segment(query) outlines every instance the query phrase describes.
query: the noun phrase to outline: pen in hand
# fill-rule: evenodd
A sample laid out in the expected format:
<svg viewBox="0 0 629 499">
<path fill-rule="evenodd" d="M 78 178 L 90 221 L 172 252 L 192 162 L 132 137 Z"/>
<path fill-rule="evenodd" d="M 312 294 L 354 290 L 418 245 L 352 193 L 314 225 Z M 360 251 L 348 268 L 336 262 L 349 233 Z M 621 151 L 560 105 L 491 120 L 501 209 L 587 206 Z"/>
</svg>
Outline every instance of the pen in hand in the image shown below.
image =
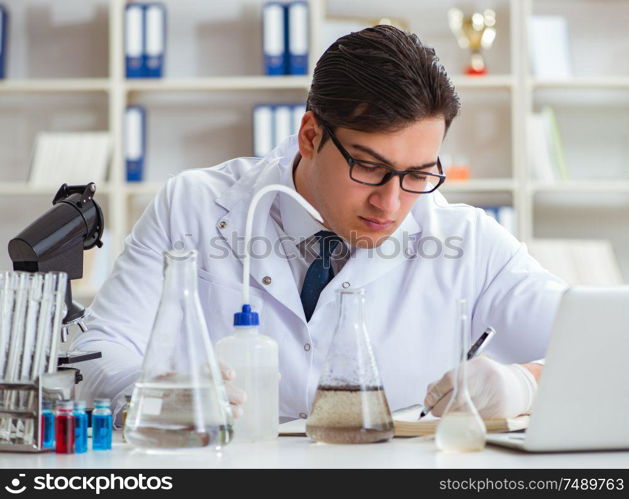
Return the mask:
<svg viewBox="0 0 629 499">
<path fill-rule="evenodd" d="M 468 361 L 480 355 L 489 342 L 496 332 L 494 328 L 488 327 L 479 338 L 471 347 L 468 352 L 466 358 Z M 420 420 L 430 413 L 430 411 L 448 395 L 453 391 L 449 390 L 436 401 L 432 406 L 423 409 L 417 420 Z"/>
</svg>

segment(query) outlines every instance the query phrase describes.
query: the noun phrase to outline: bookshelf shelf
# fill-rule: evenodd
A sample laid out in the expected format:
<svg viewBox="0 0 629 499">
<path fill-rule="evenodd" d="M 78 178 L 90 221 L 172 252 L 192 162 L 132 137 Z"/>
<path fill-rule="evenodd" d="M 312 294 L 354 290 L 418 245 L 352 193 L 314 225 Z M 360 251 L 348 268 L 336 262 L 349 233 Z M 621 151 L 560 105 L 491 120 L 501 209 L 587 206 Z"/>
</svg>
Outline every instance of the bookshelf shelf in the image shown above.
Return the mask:
<svg viewBox="0 0 629 499">
<path fill-rule="evenodd" d="M 158 193 L 165 183 L 166 182 L 144 182 L 140 183 L 134 184 L 127 183 L 124 188 L 124 193 L 130 196 L 154 195 Z"/>
<path fill-rule="evenodd" d="M 51 200 L 59 186 L 53 186 L 49 187 L 43 186 L 34 186 L 26 182 L 0 182 L 0 195 L 4 195 L 8 196 L 15 195 L 36 195 L 49 196 Z M 97 195 L 108 195 L 111 191 L 110 184 L 97 185 Z"/>
<path fill-rule="evenodd" d="M 61 78 L 57 79 L 14 79 L 0 80 L 0 93 L 31 93 L 35 92 L 40 93 L 77 92 L 107 92 L 110 88 L 110 80 L 97 78 Z"/>
<path fill-rule="evenodd" d="M 531 190 L 533 193 L 542 192 L 566 192 L 583 193 L 587 192 L 606 193 L 629 193 L 629 180 L 622 180 L 618 181 L 614 180 L 602 181 L 572 180 L 550 183 L 535 183 L 531 184 Z"/>
<path fill-rule="evenodd" d="M 457 89 L 461 90 L 468 89 L 472 90 L 475 89 L 512 89 L 515 83 L 515 78 L 510 75 L 490 75 L 477 77 L 473 76 L 456 75 L 452 79 Z"/>
<path fill-rule="evenodd" d="M 278 90 L 294 89 L 299 90 L 308 90 L 311 78 L 307 76 L 244 76 L 240 77 L 219 77 L 197 78 L 125 80 L 124 86 L 127 92 L 182 92 L 233 91 Z"/>
<path fill-rule="evenodd" d="M 514 179 L 474 179 L 476 180 L 462 181 L 446 181 L 441 188 L 444 193 L 451 192 L 511 192 L 515 190 L 516 186 Z"/>
<path fill-rule="evenodd" d="M 624 89 L 629 90 L 629 76 L 607 76 L 593 77 L 576 77 L 568 79 L 538 79 L 534 78 L 529 81 L 529 85 L 533 89 L 600 89 L 604 90 L 609 89 Z"/>
</svg>

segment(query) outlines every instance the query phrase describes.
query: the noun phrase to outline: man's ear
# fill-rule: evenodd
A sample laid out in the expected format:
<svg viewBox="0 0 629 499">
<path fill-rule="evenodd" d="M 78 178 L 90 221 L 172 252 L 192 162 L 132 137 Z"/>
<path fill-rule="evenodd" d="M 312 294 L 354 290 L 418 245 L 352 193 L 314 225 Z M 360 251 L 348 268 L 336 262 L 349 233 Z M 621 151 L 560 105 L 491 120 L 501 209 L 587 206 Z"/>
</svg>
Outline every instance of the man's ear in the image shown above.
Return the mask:
<svg viewBox="0 0 629 499">
<path fill-rule="evenodd" d="M 322 139 L 323 130 L 319 125 L 312 111 L 307 111 L 302 118 L 298 136 L 299 151 L 302 157 L 309 159 L 312 159 L 319 146 Z"/>
</svg>

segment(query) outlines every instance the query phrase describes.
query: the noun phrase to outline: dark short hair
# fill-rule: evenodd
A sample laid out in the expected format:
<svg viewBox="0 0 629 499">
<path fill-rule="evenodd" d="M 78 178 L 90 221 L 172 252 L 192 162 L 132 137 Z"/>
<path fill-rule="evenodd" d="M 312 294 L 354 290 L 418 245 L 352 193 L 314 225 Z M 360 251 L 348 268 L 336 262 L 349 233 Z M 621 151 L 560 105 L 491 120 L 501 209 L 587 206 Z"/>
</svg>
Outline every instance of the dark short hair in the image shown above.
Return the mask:
<svg viewBox="0 0 629 499">
<path fill-rule="evenodd" d="M 407 33 L 390 25 L 378 25 L 340 37 L 322 55 L 316 65 L 307 101 L 307 109 L 312 111 L 319 121 L 333 129 L 343 127 L 367 132 L 394 131 L 424 118 L 443 116 L 447 130 L 460 109 L 460 101 L 453 84 L 432 48 L 424 45 L 415 34 Z"/>
</svg>

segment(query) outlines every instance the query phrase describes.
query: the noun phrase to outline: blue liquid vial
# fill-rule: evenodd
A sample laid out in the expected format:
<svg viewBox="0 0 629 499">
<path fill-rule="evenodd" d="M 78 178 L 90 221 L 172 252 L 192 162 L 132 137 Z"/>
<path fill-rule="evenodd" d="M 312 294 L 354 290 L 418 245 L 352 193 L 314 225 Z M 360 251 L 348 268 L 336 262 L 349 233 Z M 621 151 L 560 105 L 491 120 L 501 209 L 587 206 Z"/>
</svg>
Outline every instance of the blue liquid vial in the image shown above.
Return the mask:
<svg viewBox="0 0 629 499">
<path fill-rule="evenodd" d="M 94 409 L 92 415 L 92 446 L 93 450 L 110 450 L 112 447 L 112 432 L 113 426 L 112 413 L 110 407 L 110 400 L 104 398 L 94 399 Z"/>
<path fill-rule="evenodd" d="M 85 412 L 86 405 L 85 401 L 75 401 L 74 404 L 75 426 L 75 453 L 86 453 L 88 446 L 88 419 L 86 411 Z"/>
<path fill-rule="evenodd" d="M 55 417 L 52 408 L 51 402 L 47 400 L 43 400 L 42 403 L 41 429 L 42 439 L 42 449 L 55 449 Z"/>
</svg>

